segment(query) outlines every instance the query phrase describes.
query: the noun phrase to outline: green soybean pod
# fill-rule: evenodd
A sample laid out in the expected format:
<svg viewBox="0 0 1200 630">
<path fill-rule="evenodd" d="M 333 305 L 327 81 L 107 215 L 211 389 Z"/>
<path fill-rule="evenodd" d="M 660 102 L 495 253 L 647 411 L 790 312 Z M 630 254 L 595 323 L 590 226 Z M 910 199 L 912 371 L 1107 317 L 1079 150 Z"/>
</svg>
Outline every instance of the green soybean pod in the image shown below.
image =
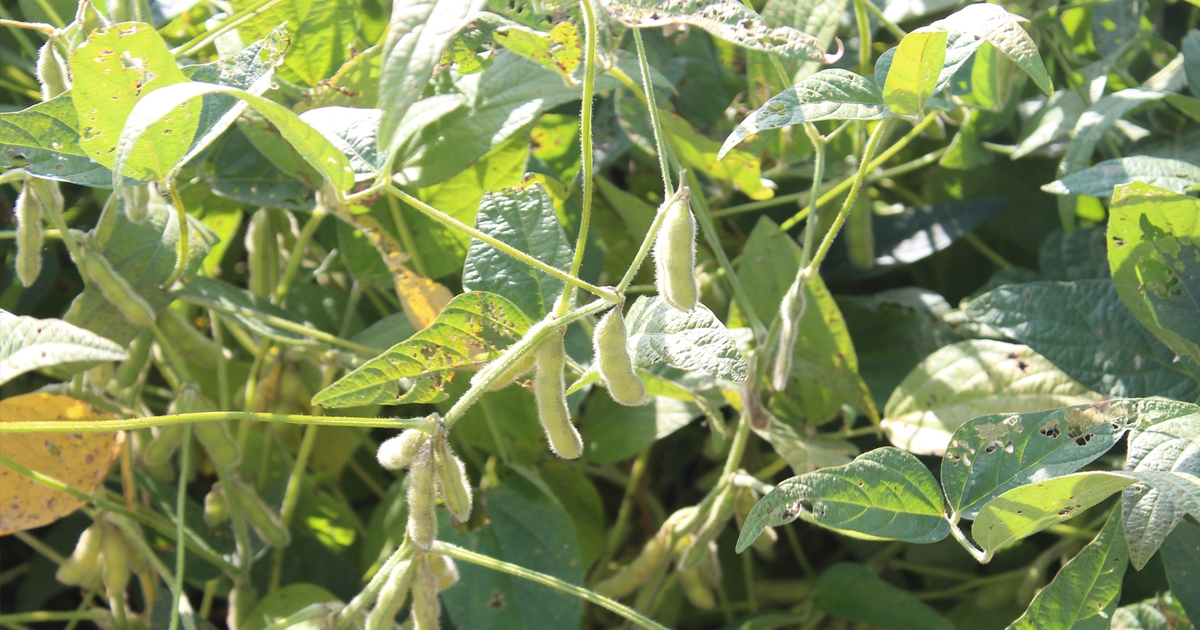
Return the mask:
<svg viewBox="0 0 1200 630">
<path fill-rule="evenodd" d="M 686 597 L 693 606 L 702 610 L 710 610 L 714 608 L 716 603 L 712 587 L 707 584 L 701 575 L 699 567 L 694 567 L 687 570 L 679 572 L 679 582 Z"/>
<path fill-rule="evenodd" d="M 641 586 L 661 565 L 668 557 L 669 547 L 666 540 L 665 532 L 661 532 L 646 543 L 639 555 L 625 567 L 613 575 L 596 584 L 593 590 L 599 594 L 614 599 L 622 598 L 632 593 Z"/>
<path fill-rule="evenodd" d="M 455 585 L 461 577 L 456 564 L 454 560 L 448 557 L 439 555 L 429 555 L 428 560 L 433 571 L 437 577 L 438 591 L 443 591 Z"/>
<path fill-rule="evenodd" d="M 231 589 L 228 602 L 227 625 L 231 630 L 237 630 L 243 627 L 245 622 L 257 603 L 257 593 L 255 587 L 247 581 L 240 581 Z"/>
<path fill-rule="evenodd" d="M 128 358 L 120 363 L 115 370 L 114 376 L 119 388 L 123 389 L 133 386 L 141 376 L 143 370 L 147 363 L 153 340 L 152 332 L 146 329 L 132 341 L 127 350 Z"/>
<path fill-rule="evenodd" d="M 540 422 L 546 434 L 552 451 L 557 455 L 565 459 L 576 459 L 582 455 L 583 447 L 581 437 L 571 421 L 569 409 L 565 395 L 564 362 L 565 352 L 562 331 L 555 331 L 539 347 L 536 352 L 536 373 L 534 381 L 534 388 Z"/>
<path fill-rule="evenodd" d="M 129 547 L 120 531 L 115 526 L 105 525 L 105 532 L 103 537 L 101 554 L 102 574 L 102 579 L 110 597 L 125 591 L 131 575 L 130 566 L 130 551 Z"/>
<path fill-rule="evenodd" d="M 146 446 L 142 452 L 142 458 L 146 465 L 152 467 L 158 466 L 168 462 L 174 454 L 181 441 L 185 428 L 181 423 L 152 428 L 153 438 Z"/>
<path fill-rule="evenodd" d="M 27 288 L 33 285 L 40 274 L 42 261 L 43 237 L 41 212 L 42 206 L 32 188 L 32 182 L 27 178 L 15 202 L 16 234 L 16 273 L 22 285 Z"/>
<path fill-rule="evenodd" d="M 173 308 L 167 308 L 160 311 L 157 315 L 157 323 L 161 331 L 170 341 L 172 345 L 180 354 L 196 363 L 202 367 L 215 370 L 217 362 L 220 358 L 221 348 L 211 339 L 186 320 L 184 316 Z"/>
<path fill-rule="evenodd" d="M 609 394 L 617 403 L 628 406 L 640 406 L 646 402 L 646 390 L 634 367 L 627 346 L 627 329 L 619 305 L 602 317 L 594 330 L 593 343 L 600 373 L 607 383 Z"/>
<path fill-rule="evenodd" d="M 407 594 L 413 582 L 415 571 L 415 560 L 405 560 L 398 564 L 389 575 L 378 595 L 374 606 L 367 618 L 364 630 L 390 630 L 393 626 L 396 615 L 407 599 Z"/>
<path fill-rule="evenodd" d="M 720 491 L 709 511 L 705 520 L 692 534 L 690 544 L 681 552 L 678 564 L 678 570 L 684 571 L 695 566 L 703 559 L 708 550 L 709 543 L 715 540 L 724 528 L 728 520 L 732 516 L 734 505 L 734 487 L 729 483 L 725 488 Z"/>
<path fill-rule="evenodd" d="M 432 447 L 427 440 L 420 450 L 418 455 L 409 467 L 409 485 L 407 499 L 409 511 L 407 529 L 409 537 L 418 548 L 428 550 L 437 534 L 435 468 Z"/>
<path fill-rule="evenodd" d="M 193 432 L 213 462 L 225 466 L 235 466 L 241 462 L 241 454 L 239 444 L 231 434 L 225 420 L 218 420 L 214 421 L 200 422 L 193 423 Z"/>
<path fill-rule="evenodd" d="M 434 452 L 435 462 L 439 485 L 445 505 L 455 520 L 459 522 L 464 522 L 469 518 L 472 507 L 472 495 L 464 464 L 451 450 L 449 444 L 443 436 L 436 440 Z"/>
<path fill-rule="evenodd" d="M 110 303 L 128 319 L 135 324 L 142 327 L 151 327 L 155 322 L 155 313 L 148 304 L 111 265 L 101 252 L 93 248 L 85 240 L 81 243 L 83 251 L 82 271 L 89 281 L 97 287 L 106 300 Z"/>
<path fill-rule="evenodd" d="M 268 507 L 251 486 L 239 480 L 233 483 L 230 489 L 234 498 L 246 519 L 261 539 L 270 546 L 279 547 L 286 546 L 290 540 L 290 534 L 282 525 L 276 513 Z"/>
<path fill-rule="evenodd" d="M 672 307 L 682 311 L 694 310 L 699 296 L 695 273 L 696 224 L 690 208 L 690 190 L 683 186 L 677 196 L 672 198 L 665 209 L 662 224 L 654 242 L 654 255 L 656 270 L 656 284 L 658 292 Z"/>
<path fill-rule="evenodd" d="M 430 566 L 430 559 L 427 554 L 423 554 L 413 561 L 417 564 L 416 574 L 411 588 L 413 597 L 411 618 L 414 630 L 435 630 L 439 629 L 440 605 L 438 597 L 438 579 L 436 574 Z"/>
<path fill-rule="evenodd" d="M 875 263 L 875 246 L 872 222 L 872 212 L 870 198 L 865 194 L 860 194 L 852 206 L 845 224 L 846 241 L 850 262 L 859 269 L 871 269 Z"/>
<path fill-rule="evenodd" d="M 271 209 L 262 207 L 251 218 L 248 224 L 245 242 L 248 255 L 248 264 L 249 274 L 248 287 L 253 294 L 261 298 L 270 299 L 279 280 L 280 258 L 281 254 L 276 232 L 276 222 L 272 220 Z"/>
<path fill-rule="evenodd" d="M 205 523 L 211 527 L 215 527 L 227 521 L 229 517 L 229 513 L 228 500 L 219 481 L 213 485 L 208 493 L 205 495 L 203 516 Z"/>
<path fill-rule="evenodd" d="M 53 34 L 39 51 L 36 66 L 36 75 L 41 88 L 42 100 L 47 101 L 70 89 L 71 85 L 66 55 L 59 50 L 60 42 L 67 38 L 60 34 Z"/>
<path fill-rule="evenodd" d="M 377 452 L 377 459 L 383 468 L 391 470 L 397 470 L 407 468 L 412 464 L 423 446 L 429 438 L 429 434 L 419 429 L 409 429 L 381 443 Z"/>
<path fill-rule="evenodd" d="M 80 536 L 72 553 L 59 567 L 55 576 L 58 581 L 68 585 L 83 586 L 89 575 L 93 572 L 97 565 L 97 561 L 101 551 L 104 534 L 104 527 L 102 523 L 92 523 Z"/>
</svg>

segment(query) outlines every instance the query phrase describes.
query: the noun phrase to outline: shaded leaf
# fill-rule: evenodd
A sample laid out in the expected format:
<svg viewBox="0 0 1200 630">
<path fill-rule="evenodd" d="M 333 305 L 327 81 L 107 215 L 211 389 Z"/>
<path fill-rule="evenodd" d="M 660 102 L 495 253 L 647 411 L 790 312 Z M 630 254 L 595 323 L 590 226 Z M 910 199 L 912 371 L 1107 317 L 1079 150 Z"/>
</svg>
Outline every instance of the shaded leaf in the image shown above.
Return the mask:
<svg viewBox="0 0 1200 630">
<path fill-rule="evenodd" d="M 614 402 L 609 395 L 594 396 L 589 399 L 579 426 L 587 459 L 603 464 L 620 462 L 634 455 L 655 442 L 683 428 L 702 415 L 701 410 L 693 403 L 664 396 L 654 396 L 652 392 L 648 403 L 637 407 L 626 407 Z"/>
<path fill-rule="evenodd" d="M 1008 490 L 982 507 L 972 526 L 972 538 L 986 551 L 993 552 L 1040 531 L 1074 517 L 1135 482 L 1134 478 L 1122 474 L 1101 472 L 1083 472 L 1048 479 Z"/>
<path fill-rule="evenodd" d="M 1200 574 L 1200 526 L 1184 519 L 1164 542 L 1161 555 L 1172 592 L 1188 614 L 1189 619 L 1200 619 L 1200 582 L 1197 578 Z"/>
<path fill-rule="evenodd" d="M 350 407 L 376 403 L 395 404 L 422 402 L 435 402 L 445 399 L 444 386 L 453 379 L 456 368 L 479 364 L 494 359 L 507 347 L 521 338 L 530 326 L 530 321 L 515 305 L 500 296 L 479 292 L 457 295 L 446 307 L 432 325 L 367 362 L 316 394 L 311 402 L 327 407 Z"/>
<path fill-rule="evenodd" d="M 19 317 L 0 309 L 0 384 L 6 383 L 20 374 L 45 367 L 71 362 L 120 361 L 127 358 L 124 348 L 107 339 L 58 319 L 39 319 L 23 316 Z"/>
<path fill-rule="evenodd" d="M 233 200 L 260 206 L 299 210 L 312 210 L 315 206 L 315 191 L 302 181 L 286 173 L 261 154 L 242 131 L 236 127 L 217 140 L 211 152 L 212 158 L 204 162 L 204 179 L 214 194 Z"/>
<path fill-rule="evenodd" d="M 246 630 L 261 630 L 293 614 L 310 605 L 337 602 L 338 598 L 321 587 L 311 584 L 300 582 L 285 585 L 266 593 L 246 616 L 243 627 Z"/>
<path fill-rule="evenodd" d="M 290 313 L 264 299 L 222 280 L 203 277 L 196 277 L 178 286 L 176 295 L 187 302 L 226 313 L 246 329 L 282 343 L 299 344 L 312 343 L 311 339 L 301 334 L 271 323 L 270 318 L 285 320 L 299 326 L 308 325 Z"/>
<path fill-rule="evenodd" d="M 1140 182 L 1180 193 L 1200 185 L 1200 167 L 1180 160 L 1142 156 L 1133 156 L 1107 160 L 1042 186 L 1042 190 L 1057 195 L 1085 195 L 1103 197 L 1112 197 L 1114 187 L 1135 182 Z"/>
<path fill-rule="evenodd" d="M 1071 233 L 1059 228 L 1049 234 L 1041 244 L 1039 259 L 1042 272 L 1049 280 L 1063 281 L 1103 279 L 1111 278 L 1107 255 L 1105 230 L 1103 226 L 1079 227 Z"/>
<path fill-rule="evenodd" d="M 874 627 L 896 630 L 952 630 L 954 625 L 912 594 L 881 579 L 864 566 L 857 564 L 842 562 L 831 567 L 822 574 L 813 591 L 813 604 L 818 608 L 832 615 Z"/>
<path fill-rule="evenodd" d="M 633 304 L 626 315 L 628 338 L 634 365 L 642 367 L 661 362 L 683 370 L 704 372 L 719 377 L 739 382 L 745 380 L 748 366 L 732 334 L 709 309 L 700 303 L 691 312 L 682 312 L 672 307 L 660 296 L 641 296 Z"/>
<path fill-rule="evenodd" d="M 803 474 L 817 470 L 848 464 L 859 453 L 859 449 L 853 443 L 837 438 L 819 434 L 801 436 L 789 425 L 771 416 L 766 430 L 751 426 L 752 430 L 769 443 L 775 452 L 785 459 L 796 474 Z"/>
<path fill-rule="evenodd" d="M 1129 440 L 1125 470 L 1135 472 L 1155 471 L 1187 473 L 1200 476 L 1200 410 L 1198 413 L 1172 418 L 1132 432 Z M 1126 541 L 1130 551 L 1130 559 L 1136 569 L 1141 570 L 1165 539 L 1189 510 L 1188 499 L 1157 485 L 1140 484 L 1126 490 L 1123 494 L 1122 512 Z"/>
<path fill-rule="evenodd" d="M 848 2 L 844 0 L 817 0 L 805 2 L 794 2 L 790 0 L 768 0 L 762 11 L 762 18 L 769 26 L 788 26 L 812 35 L 816 38 L 818 47 L 822 50 L 827 50 L 835 38 Z M 806 77 L 817 71 L 823 63 L 815 61 L 807 61 L 802 66 L 796 77 Z"/>
<path fill-rule="evenodd" d="M 937 542 L 950 534 L 950 527 L 943 515 L 941 490 L 930 471 L 914 456 L 899 449 L 884 447 L 866 453 L 844 466 L 819 470 L 792 478 L 780 483 L 757 504 L 748 515 L 738 541 L 737 550 L 741 552 L 756 540 L 764 527 L 782 525 L 799 518 L 851 536 L 922 543 Z"/>
<path fill-rule="evenodd" d="M 709 177 L 730 182 L 737 189 L 752 199 L 759 200 L 772 198 L 774 192 L 762 177 L 760 159 L 749 152 L 734 150 L 725 154 L 723 160 L 719 156 L 723 147 L 716 142 L 700 134 L 683 118 L 671 112 L 663 112 L 662 121 L 665 133 L 681 161 Z"/>
</svg>

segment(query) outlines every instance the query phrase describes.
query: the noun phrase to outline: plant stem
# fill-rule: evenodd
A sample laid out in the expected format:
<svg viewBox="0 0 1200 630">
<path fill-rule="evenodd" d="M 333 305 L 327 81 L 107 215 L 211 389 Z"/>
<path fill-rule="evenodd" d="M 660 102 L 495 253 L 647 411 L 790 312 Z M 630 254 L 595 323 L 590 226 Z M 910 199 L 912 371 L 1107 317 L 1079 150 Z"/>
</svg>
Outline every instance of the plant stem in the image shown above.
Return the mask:
<svg viewBox="0 0 1200 630">
<path fill-rule="evenodd" d="M 885 16 L 883 12 L 871 2 L 863 2 L 868 12 L 874 15 L 897 40 L 903 39 L 907 33 L 891 20 Z"/>
<path fill-rule="evenodd" d="M 572 275 L 535 258 L 516 248 L 457 220 L 414 197 L 390 183 L 387 187 L 388 191 L 435 221 L 481 241 L 514 258 L 521 262 L 602 298 L 610 304 L 620 303 L 621 299 L 619 295 L 610 289 L 595 286 Z"/>
<path fill-rule="evenodd" d="M 869 3 L 865 0 L 854 0 L 853 4 L 857 27 L 859 42 L 859 67 L 858 71 L 860 75 L 867 76 L 870 74 L 871 66 L 871 31 L 865 5 Z"/>
<path fill-rule="evenodd" d="M 73 611 L 43 611 L 16 613 L 0 615 L 0 624 L 34 623 L 79 620 L 99 622 L 109 620 L 110 616 L 107 611 L 100 609 L 88 609 Z"/>
<path fill-rule="evenodd" d="M 56 564 L 60 565 L 65 561 L 65 557 L 44 543 L 39 539 L 26 531 L 22 530 L 13 532 L 14 536 L 40 554 Z"/>
<path fill-rule="evenodd" d="M 281 304 L 297 274 L 302 262 L 304 252 L 320 224 L 327 215 L 322 206 L 318 205 L 313 211 L 303 227 L 299 236 L 290 254 L 287 265 L 273 295 L 272 303 Z"/>
<path fill-rule="evenodd" d="M 973 233 L 969 232 L 963 235 L 964 240 L 995 265 L 999 269 L 1003 270 L 1013 268 L 1013 264 L 1008 261 L 1000 254 L 985 243 L 977 236 Z"/>
<path fill-rule="evenodd" d="M 660 169 L 664 185 L 664 199 L 670 199 L 674 194 L 666 151 L 667 143 L 664 136 L 659 112 L 656 105 L 649 65 L 639 28 L 632 29 L 642 76 L 642 89 L 645 96 L 645 104 L 648 111 L 652 126 Z"/>
<path fill-rule="evenodd" d="M 430 275 L 405 219 L 398 200 L 393 196 L 387 196 L 390 213 L 405 251 L 417 273 L 426 278 Z"/>
<path fill-rule="evenodd" d="M 202 49 L 223 34 L 237 27 L 262 12 L 283 1 L 284 0 L 258 0 L 258 1 L 226 19 L 217 28 L 198 35 L 190 41 L 171 51 L 173 56 L 177 59 Z"/>
<path fill-rule="evenodd" d="M 179 610 L 181 597 L 183 596 L 186 555 L 185 534 L 185 521 L 187 494 L 187 471 L 190 467 L 192 434 L 192 427 L 189 423 L 184 429 L 181 444 L 180 466 L 175 515 L 176 525 L 176 547 L 175 580 L 172 586 L 172 608 L 168 630 L 177 630 L 179 626 L 180 616 Z"/>
<path fill-rule="evenodd" d="M 431 431 L 433 424 L 425 417 L 411 419 L 350 417 L 227 411 L 167 415 L 145 418 L 133 418 L 110 420 L 82 421 L 25 421 L 0 423 L 0 433 L 75 432 L 83 433 L 141 429 L 150 427 L 222 420 L 244 420 L 293 424 L 311 424 L 331 426 L 400 429 L 414 428 Z"/>
<path fill-rule="evenodd" d="M 667 630 L 665 627 L 617 602 L 586 589 L 566 582 L 558 578 L 470 551 L 461 547 L 440 541 L 435 541 L 431 549 L 432 553 L 468 562 L 529 580 L 570 594 L 607 609 L 644 628 L 652 630 Z"/>
</svg>

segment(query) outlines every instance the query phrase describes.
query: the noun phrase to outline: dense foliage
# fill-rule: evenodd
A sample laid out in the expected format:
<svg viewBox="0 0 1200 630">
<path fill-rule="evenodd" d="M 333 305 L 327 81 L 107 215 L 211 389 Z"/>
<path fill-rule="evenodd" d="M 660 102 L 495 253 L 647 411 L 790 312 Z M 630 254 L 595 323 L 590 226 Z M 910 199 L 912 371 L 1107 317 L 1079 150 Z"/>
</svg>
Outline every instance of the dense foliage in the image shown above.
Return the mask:
<svg viewBox="0 0 1200 630">
<path fill-rule="evenodd" d="M 1014 0 L 1003 4 L 864 0 L 370 0 L 0 0 L 0 201 L 10 216 L 0 288 L 0 625 L 117 628 L 610 628 L 1167 629 L 1191 629 L 1200 605 L 1200 199 L 1200 4 L 1161 0 Z"/>
</svg>

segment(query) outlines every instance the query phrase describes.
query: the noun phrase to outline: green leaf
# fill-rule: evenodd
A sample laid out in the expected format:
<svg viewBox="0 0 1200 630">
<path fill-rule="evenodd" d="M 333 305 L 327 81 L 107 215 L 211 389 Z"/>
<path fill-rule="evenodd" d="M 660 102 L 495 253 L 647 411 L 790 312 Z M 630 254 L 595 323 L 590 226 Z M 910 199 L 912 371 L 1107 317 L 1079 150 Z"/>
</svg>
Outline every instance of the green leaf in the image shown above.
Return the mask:
<svg viewBox="0 0 1200 630">
<path fill-rule="evenodd" d="M 581 62 L 583 53 L 577 28 L 569 21 L 558 22 L 549 32 L 543 32 L 517 25 L 499 28 L 494 36 L 496 42 L 524 57 L 532 60 L 560 74 L 569 82 L 573 81 L 572 74 Z"/>
<path fill-rule="evenodd" d="M 882 426 L 893 444 L 917 455 L 943 455 L 956 429 L 968 420 L 988 414 L 1033 412 L 1073 405 L 1098 402 L 1101 397 L 1083 387 L 1029 347 L 992 340 L 979 339 L 960 342 L 943 347 L 929 356 L 909 374 L 893 393 L 885 409 Z"/>
<path fill-rule="evenodd" d="M 788 26 L 815 36 L 819 50 L 827 50 L 836 37 L 848 0 L 817 0 L 802 2 L 794 2 L 790 0 L 768 0 L 762 11 L 762 19 L 770 26 Z M 805 61 L 796 75 L 797 78 L 806 77 L 818 71 L 823 62 Z M 773 74 L 772 68 L 768 71 Z"/>
<path fill-rule="evenodd" d="M 1190 89 L 1194 95 L 1200 95 L 1200 30 L 1192 29 L 1183 39 L 1181 45 L 1184 58 L 1184 66 Z"/>
<path fill-rule="evenodd" d="M 1033 39 L 1019 24 L 1025 19 L 1008 12 L 998 4 L 980 3 L 969 5 L 945 18 L 934 22 L 931 26 L 959 32 L 988 42 L 1026 72 L 1046 95 L 1053 93 L 1052 82 Z"/>
<path fill-rule="evenodd" d="M 922 111 L 928 98 L 932 95 L 943 66 L 946 52 L 947 34 L 943 29 L 922 28 L 907 34 L 897 47 L 883 87 L 883 99 L 889 109 L 897 115 L 907 116 L 916 115 Z"/>
<path fill-rule="evenodd" d="M 1072 473 L 1102 455 L 1118 442 L 1129 426 L 1144 419 L 1180 415 L 1192 406 L 1181 403 L 1119 400 L 1046 411 L 1020 414 L 994 414 L 973 419 L 963 424 L 954 433 L 941 464 L 941 480 L 950 507 L 956 515 L 972 519 L 988 501 L 1011 489 L 1032 482 Z"/>
<path fill-rule="evenodd" d="M 437 402 L 446 398 L 444 387 L 453 377 L 456 368 L 479 364 L 494 359 L 507 347 L 521 338 L 531 325 L 529 319 L 511 302 L 497 295 L 475 292 L 457 295 L 430 326 L 364 364 L 316 394 L 311 402 L 330 408 L 358 406 L 377 403 L 393 405 L 422 402 Z"/>
<path fill-rule="evenodd" d="M 1048 99 L 1043 104 L 1023 126 L 1022 134 L 1012 155 L 1012 160 L 1024 157 L 1051 143 L 1066 140 L 1082 114 L 1087 108 L 1080 93 L 1075 90 L 1062 90 L 1055 93 Z"/>
<path fill-rule="evenodd" d="M 747 137 L 762 131 L 822 120 L 877 120 L 889 116 L 880 87 L 871 80 L 843 69 L 827 69 L 816 73 L 771 98 L 760 108 L 745 119 L 728 137 L 717 154 L 717 160 L 722 159 L 735 146 Z"/>
<path fill-rule="evenodd" d="M 300 115 L 300 119 L 318 131 L 347 157 L 350 166 L 355 174 L 355 181 L 359 182 L 374 179 L 382 165 L 382 157 L 379 153 L 376 142 L 376 133 L 381 114 L 381 110 L 373 109 L 333 106 L 308 110 Z"/>
<path fill-rule="evenodd" d="M 254 205 L 297 210 L 312 210 L 315 206 L 315 191 L 300 180 L 286 173 L 261 154 L 240 129 L 235 127 L 216 141 L 211 151 L 212 158 L 204 163 L 204 178 L 214 194 L 230 199 Z M 105 185 L 111 187 L 111 176 Z"/>
<path fill-rule="evenodd" d="M 1092 38 L 1098 53 L 1107 56 L 1121 50 L 1122 46 L 1133 40 L 1142 28 L 1142 20 L 1149 3 L 1133 0 L 1122 0 L 1118 1 L 1098 3 L 1092 10 L 1091 27 Z"/>
<path fill-rule="evenodd" d="M 538 472 L 540 478 L 553 493 L 555 497 L 574 523 L 585 571 L 603 554 L 606 545 L 607 535 L 605 512 L 603 501 L 593 482 L 581 467 L 559 459 L 550 459 L 543 463 Z"/>
<path fill-rule="evenodd" d="M 278 622 L 310 605 L 337 602 L 338 598 L 323 588 L 309 583 L 298 582 L 286 585 L 270 591 L 263 596 L 246 616 L 243 626 L 244 630 L 261 630 L 274 623 Z M 314 621 L 288 626 L 302 630 L 316 630 L 317 625 Z"/>
<path fill-rule="evenodd" d="M 1091 167 L 1042 186 L 1042 190 L 1057 195 L 1085 195 L 1103 197 L 1112 197 L 1114 187 L 1135 182 L 1139 182 L 1181 193 L 1200 184 L 1200 167 L 1180 160 L 1142 156 L 1134 156 L 1103 161 Z"/>
<path fill-rule="evenodd" d="M 683 312 L 673 308 L 660 296 L 640 296 L 625 315 L 629 334 L 628 341 L 634 365 L 642 367 L 661 362 L 686 371 L 697 371 L 737 382 L 746 380 L 748 366 L 732 334 L 709 309 L 700 303 L 691 312 Z"/>
<path fill-rule="evenodd" d="M 510 474 L 505 476 L 501 484 L 484 493 L 479 503 L 486 506 L 489 524 L 466 535 L 443 524 L 438 537 L 476 552 L 556 577 L 572 584 L 584 584 L 583 564 L 572 520 L 552 497 L 518 475 Z M 460 581 L 457 585 L 441 593 L 445 608 L 456 626 L 462 628 L 491 628 L 497 630 L 523 630 L 527 628 L 573 628 L 579 626 L 583 610 L 582 601 L 572 595 L 473 564 L 459 562 Z"/>
<path fill-rule="evenodd" d="M 604 0 L 603 5 L 609 16 L 627 26 L 641 28 L 675 25 L 695 26 L 729 43 L 752 50 L 776 54 L 784 58 L 832 63 L 840 57 L 840 53 L 828 55 L 817 38 L 787 26 L 769 27 L 759 15 L 737 0 Z"/>
<path fill-rule="evenodd" d="M 179 229 L 175 211 L 158 194 L 152 194 L 146 218 L 140 224 L 130 220 L 119 201 L 108 240 L 102 244 L 101 251 L 114 268 L 146 302 L 156 312 L 169 305 L 176 297 L 159 287 L 170 277 L 176 262 L 176 245 L 179 238 Z M 141 332 L 142 328 L 129 321 L 102 295 L 97 287 L 89 285 L 75 298 L 63 319 L 69 323 L 91 331 L 124 347 Z M 192 278 L 216 237 L 199 221 L 188 215 L 190 249 L 183 279 Z"/>
<path fill-rule="evenodd" d="M 1112 627 L 1121 630 L 1173 630 L 1169 619 L 1151 602 L 1139 602 L 1139 603 L 1123 606 L 1114 611 L 1112 618 Z"/>
<path fill-rule="evenodd" d="M 1012 338 L 1031 347 L 1086 387 L 1107 396 L 1122 397 L 1166 396 L 1182 400 L 1196 400 L 1200 395 L 1200 388 L 1192 374 L 1195 365 L 1188 357 L 1177 361 L 1177 355 L 1137 322 L 1121 302 L 1113 282 L 1106 280 L 1085 280 L 1068 283 L 1042 282 L 1003 286 L 968 302 L 964 309 L 969 318 L 997 329 Z"/>
<path fill-rule="evenodd" d="M 553 202 L 543 187 L 536 182 L 528 186 L 484 194 L 475 223 L 477 229 L 550 265 L 565 271 L 571 267 L 573 249 L 556 215 Z M 539 320 L 550 312 L 565 286 L 565 282 L 533 268 L 478 240 L 473 240 L 466 258 L 463 276 L 463 290 L 492 292 L 506 298 L 532 319 Z"/>
<path fill-rule="evenodd" d="M 1061 228 L 1054 230 L 1042 242 L 1039 258 L 1042 272 L 1048 279 L 1060 281 L 1107 279 L 1111 277 L 1107 255 L 1105 230 L 1103 226 L 1079 227 L 1072 232 L 1067 232 Z"/>
<path fill-rule="evenodd" d="M 290 42 L 280 75 L 286 81 L 315 88 L 321 80 L 331 77 L 349 55 L 349 47 L 354 44 L 354 21 L 347 13 L 354 11 L 355 5 L 345 0 L 296 0 L 276 4 L 256 11 L 237 27 L 238 32 L 246 42 L 264 38 L 282 24 L 286 26 Z M 232 4 L 235 11 L 245 10 L 254 4 L 253 0 L 234 0 Z"/>
<path fill-rule="evenodd" d="M 881 579 L 862 565 L 842 562 L 831 567 L 822 574 L 815 587 L 812 596 L 814 605 L 829 614 L 873 627 L 891 630 L 952 630 L 954 625 L 912 594 Z"/>
<path fill-rule="evenodd" d="M 753 431 L 769 443 L 775 452 L 784 459 L 796 474 L 803 474 L 821 469 L 845 465 L 859 454 L 859 448 L 852 443 L 841 439 L 819 434 L 802 436 L 791 426 L 771 416 L 766 430 L 751 426 Z"/>
<path fill-rule="evenodd" d="M 579 425 L 587 459 L 602 464 L 617 463 L 635 455 L 643 449 L 683 428 L 702 415 L 701 410 L 693 403 L 664 396 L 651 396 L 647 404 L 636 407 L 628 407 L 617 404 L 606 393 L 590 397 Z"/>
<path fill-rule="evenodd" d="M 1161 555 L 1172 592 L 1186 611 L 1190 620 L 1200 619 L 1200 580 L 1195 579 L 1200 573 L 1200 526 L 1184 519 L 1164 541 Z"/>
<path fill-rule="evenodd" d="M 962 123 L 939 162 L 939 166 L 950 169 L 967 170 L 978 168 L 994 162 L 994 155 L 982 145 L 979 136 L 979 123 L 984 110 L 972 109 Z"/>
<path fill-rule="evenodd" d="M 728 154 L 729 160 L 722 160 L 718 157 L 722 148 L 717 142 L 700 134 L 683 118 L 671 112 L 663 112 L 662 120 L 665 133 L 681 161 L 709 177 L 730 182 L 737 189 L 752 199 L 759 200 L 768 199 L 774 196 L 774 191 L 762 177 L 760 159 L 751 153 L 735 150 Z"/>
<path fill-rule="evenodd" d="M 138 103 L 163 87 L 189 82 L 179 68 L 163 40 L 150 24 L 124 23 L 96 30 L 71 55 L 70 64 L 73 81 L 72 95 L 82 130 L 80 145 L 90 158 L 116 171 L 142 180 L 161 180 L 187 153 L 200 121 L 201 102 L 181 99 L 164 108 L 148 128 L 154 140 L 125 153 L 124 160 L 117 151 L 123 127 Z"/>
<path fill-rule="evenodd" d="M 89 186 L 110 187 L 112 176 L 108 168 L 91 159 L 80 144 L 80 121 L 70 92 L 68 92 L 20 111 L 0 114 L 0 168 L 12 168 L 14 161 L 24 161 L 27 171 L 31 175 Z"/>
<path fill-rule="evenodd" d="M 1116 607 L 1127 565 L 1125 544 L 1120 532 L 1120 520 L 1115 511 L 1095 539 L 1061 569 L 1050 584 L 1038 592 L 1026 612 L 1011 626 L 1010 630 L 1039 630 L 1043 628 L 1060 628 L 1066 630 L 1107 630 L 1112 623 L 1112 613 Z"/>
<path fill-rule="evenodd" d="M 176 294 L 181 300 L 207 308 L 212 308 L 228 315 L 247 330 L 285 344 L 312 344 L 311 338 L 271 323 L 268 318 L 285 320 L 299 326 L 311 326 L 290 313 L 264 299 L 222 280 L 203 277 L 196 277 L 179 284 Z"/>
<path fill-rule="evenodd" d="M 40 319 L 24 316 L 17 316 L 0 309 L 0 384 L 6 383 L 22 373 L 50 366 L 73 362 L 108 361 L 120 361 L 128 358 L 123 347 L 93 333 L 58 319 Z"/>
<path fill-rule="evenodd" d="M 1131 184 L 1117 189 L 1112 206 L 1108 232 L 1110 265 L 1117 293 L 1138 319 L 1177 353 L 1200 363 L 1200 348 L 1196 345 L 1200 336 L 1200 253 L 1200 203 L 1197 199 L 1141 184 Z"/>
<path fill-rule="evenodd" d="M 1165 539 L 1189 510 L 1190 502 L 1195 510 L 1195 500 L 1189 501 L 1185 490 L 1182 496 L 1169 488 L 1140 484 L 1126 490 L 1123 494 L 1122 514 L 1131 561 L 1136 569 L 1141 570 Z M 1155 471 L 1200 474 L 1200 410 L 1193 414 L 1172 418 L 1132 432 L 1129 440 L 1125 470 L 1135 472 Z"/>
<path fill-rule="evenodd" d="M 942 492 L 930 471 L 914 456 L 899 449 L 884 447 L 866 453 L 844 466 L 819 470 L 783 481 L 762 499 L 747 516 L 737 544 L 737 552 L 743 551 L 757 539 L 764 527 L 784 525 L 798 518 L 851 536 L 921 543 L 937 542 L 950 534 L 950 527 L 943 515 Z"/>
<path fill-rule="evenodd" d="M 972 526 L 972 538 L 986 551 L 993 552 L 1040 531 L 1074 517 L 1135 482 L 1134 478 L 1123 474 L 1100 472 L 1082 472 L 1040 481 L 1008 490 L 986 504 L 979 512 Z"/>
<path fill-rule="evenodd" d="M 410 106 L 419 99 L 447 45 L 455 34 L 465 26 L 484 4 L 483 0 L 416 0 L 397 5 L 390 19 L 386 41 L 383 46 L 378 93 L 378 106 L 383 112 L 379 125 L 379 145 L 387 155 L 396 150 L 397 131 Z"/>
</svg>

